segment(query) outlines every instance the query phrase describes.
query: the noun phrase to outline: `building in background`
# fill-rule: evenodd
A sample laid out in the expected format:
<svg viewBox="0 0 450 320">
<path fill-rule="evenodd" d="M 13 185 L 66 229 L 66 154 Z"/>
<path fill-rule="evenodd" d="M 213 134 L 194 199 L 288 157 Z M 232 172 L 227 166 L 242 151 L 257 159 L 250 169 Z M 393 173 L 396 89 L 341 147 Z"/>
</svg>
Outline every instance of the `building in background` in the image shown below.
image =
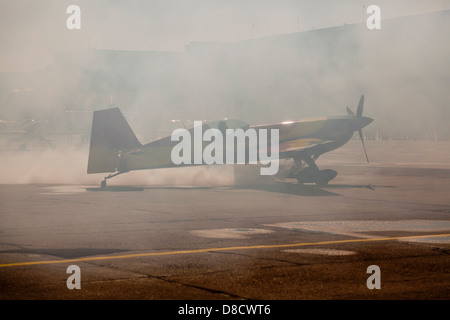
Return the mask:
<svg viewBox="0 0 450 320">
<path fill-rule="evenodd" d="M 271 122 L 315 116 L 344 114 L 346 105 L 354 109 L 360 94 L 366 94 L 366 114 L 376 119 L 366 133 L 368 139 L 398 139 L 449 140 L 450 100 L 450 38 L 447 33 L 450 28 L 450 10 L 436 13 L 382 20 L 382 30 L 368 30 L 364 24 L 348 25 L 229 43 L 193 42 L 187 44 L 184 52 L 97 50 L 90 49 L 55 53 L 54 65 L 42 70 L 25 73 L 0 73 L 0 118 L 4 122 L 29 120 L 48 121 L 50 132 L 65 134 L 79 143 L 87 143 L 91 123 L 92 111 L 115 105 L 124 112 L 138 135 L 144 141 L 168 134 L 176 126 L 185 125 L 191 120 L 211 120 L 221 118 L 238 118 L 251 123 Z"/>
</svg>

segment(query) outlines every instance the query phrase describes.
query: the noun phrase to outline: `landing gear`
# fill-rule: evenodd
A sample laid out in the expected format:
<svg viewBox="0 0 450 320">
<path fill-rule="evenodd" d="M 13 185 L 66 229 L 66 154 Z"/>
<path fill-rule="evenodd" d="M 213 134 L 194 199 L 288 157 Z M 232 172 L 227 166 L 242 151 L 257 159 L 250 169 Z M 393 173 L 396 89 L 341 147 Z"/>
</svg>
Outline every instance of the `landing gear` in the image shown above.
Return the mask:
<svg viewBox="0 0 450 320">
<path fill-rule="evenodd" d="M 308 167 L 304 169 L 294 178 L 296 178 L 299 184 L 310 183 L 314 183 L 319 187 L 323 187 L 327 185 L 329 181 L 335 178 L 337 174 L 337 172 L 333 170 L 328 169 L 315 171 L 313 170 L 309 170 L 312 169 Z"/>
<path fill-rule="evenodd" d="M 337 176 L 337 172 L 333 170 L 327 169 L 323 170 L 319 170 L 314 160 L 318 157 L 306 157 L 304 158 L 294 158 L 295 166 L 292 168 L 293 176 L 297 179 L 298 183 L 302 185 L 306 183 L 315 183 L 319 187 L 323 187 L 327 185 L 329 181 L 333 179 Z M 309 166 L 303 168 L 302 160 Z"/>
<path fill-rule="evenodd" d="M 123 171 L 119 171 L 113 174 L 111 174 L 104 178 L 104 179 L 101 183 L 100 187 L 103 189 L 107 187 L 106 181 L 108 181 L 106 180 L 114 177 L 122 173 L 124 173 Z"/>
</svg>

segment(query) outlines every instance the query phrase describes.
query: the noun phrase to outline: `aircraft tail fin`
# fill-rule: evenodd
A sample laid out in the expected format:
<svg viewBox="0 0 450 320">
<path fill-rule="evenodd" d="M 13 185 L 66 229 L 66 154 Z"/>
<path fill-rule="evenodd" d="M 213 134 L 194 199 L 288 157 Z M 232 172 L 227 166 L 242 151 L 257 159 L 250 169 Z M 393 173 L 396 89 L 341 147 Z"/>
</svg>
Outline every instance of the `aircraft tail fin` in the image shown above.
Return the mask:
<svg viewBox="0 0 450 320">
<path fill-rule="evenodd" d="M 139 148 L 143 145 L 138 140 L 128 123 L 118 108 L 95 111 L 93 115 L 93 119 L 90 144 L 87 173 L 97 173 L 121 171 L 129 171 L 125 168 L 123 168 L 121 161 L 121 153 L 127 151 Z"/>
</svg>

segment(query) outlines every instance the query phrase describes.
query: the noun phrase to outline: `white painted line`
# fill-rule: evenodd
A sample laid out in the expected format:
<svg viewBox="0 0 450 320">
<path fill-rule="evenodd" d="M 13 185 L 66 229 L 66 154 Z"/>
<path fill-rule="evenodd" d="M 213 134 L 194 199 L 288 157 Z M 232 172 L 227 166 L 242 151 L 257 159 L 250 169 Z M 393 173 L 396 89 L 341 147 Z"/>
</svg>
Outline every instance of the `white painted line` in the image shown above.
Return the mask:
<svg viewBox="0 0 450 320">
<path fill-rule="evenodd" d="M 389 232 L 393 231 L 412 232 L 446 232 L 450 230 L 450 221 L 442 220 L 361 220 L 344 220 L 340 221 L 318 221 L 284 222 L 265 226 L 283 228 L 291 230 L 319 232 L 336 234 L 362 238 L 379 238 L 382 236 L 376 236 L 369 234 L 375 232 Z M 449 243 L 449 238 L 441 237 L 434 240 L 440 243 Z M 424 239 L 418 239 L 414 241 L 426 242 Z M 408 239 L 407 241 L 412 241 Z"/>
<path fill-rule="evenodd" d="M 247 239 L 255 235 L 261 234 L 265 234 L 273 232 L 272 230 L 261 229 L 247 228 L 226 228 L 224 229 L 220 229 L 198 230 L 194 230 L 190 233 L 196 236 L 208 238 L 223 239 Z"/>
</svg>

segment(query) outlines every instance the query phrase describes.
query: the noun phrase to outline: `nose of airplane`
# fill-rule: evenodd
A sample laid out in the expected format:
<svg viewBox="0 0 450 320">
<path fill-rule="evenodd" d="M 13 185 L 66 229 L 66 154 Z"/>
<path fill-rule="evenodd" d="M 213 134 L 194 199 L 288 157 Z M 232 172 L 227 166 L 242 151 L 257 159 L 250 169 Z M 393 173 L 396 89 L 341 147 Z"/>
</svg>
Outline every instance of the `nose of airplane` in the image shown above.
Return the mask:
<svg viewBox="0 0 450 320">
<path fill-rule="evenodd" d="M 362 116 L 357 118 L 357 130 L 363 128 L 371 123 L 374 119 L 367 117 Z"/>
</svg>

